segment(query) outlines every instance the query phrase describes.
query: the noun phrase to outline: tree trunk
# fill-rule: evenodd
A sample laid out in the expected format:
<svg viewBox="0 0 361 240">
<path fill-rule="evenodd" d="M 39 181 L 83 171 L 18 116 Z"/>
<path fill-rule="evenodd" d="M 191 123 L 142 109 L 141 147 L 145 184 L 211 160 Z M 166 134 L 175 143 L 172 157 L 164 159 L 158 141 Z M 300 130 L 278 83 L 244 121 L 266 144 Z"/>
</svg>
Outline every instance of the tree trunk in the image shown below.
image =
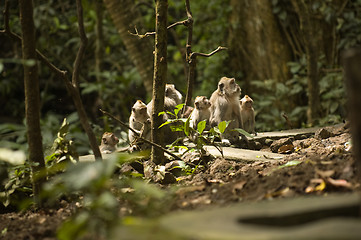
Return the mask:
<svg viewBox="0 0 361 240">
<path fill-rule="evenodd" d="M 251 87 L 250 82 L 253 80 L 274 79 L 280 82 L 284 82 L 290 78 L 289 69 L 286 63 L 292 60 L 291 50 L 284 38 L 278 25 L 277 20 L 272 11 L 271 1 L 258 0 L 248 1 L 230 0 L 232 11 L 230 17 L 229 40 L 228 47 L 229 45 L 230 64 L 235 73 L 242 71 L 243 76 L 234 76 L 239 77 L 245 81 L 242 85 L 244 92 L 251 92 Z"/>
<path fill-rule="evenodd" d="M 141 32 L 146 32 L 142 27 L 142 17 L 140 13 L 136 8 L 133 0 L 104 0 L 107 9 L 110 14 L 123 42 L 132 61 L 136 67 L 142 79 L 147 92 L 148 93 L 152 93 L 153 65 L 153 60 L 151 38 L 146 38 L 140 39 L 137 37 L 130 34 L 129 31 L 134 32 L 134 26 Z"/>
<path fill-rule="evenodd" d="M 37 59 L 36 48 L 35 30 L 33 18 L 33 6 L 32 1 L 24 0 L 19 0 L 21 28 L 23 37 L 22 40 L 23 61 L 35 61 L 35 63 L 25 62 L 23 63 L 24 71 L 25 98 L 25 111 L 27 130 L 27 134 L 29 149 L 29 161 L 31 165 L 32 173 L 33 190 L 35 203 L 39 206 L 41 206 L 41 202 L 39 196 L 42 184 L 46 181 L 45 166 L 42 145 L 42 139 L 40 125 L 40 99 L 39 88 Z"/>
<path fill-rule="evenodd" d="M 319 27 L 320 25 L 318 20 L 316 20 L 312 13 L 312 2 L 308 2 L 296 0 L 292 0 L 292 3 L 297 13 L 300 20 L 300 29 L 303 34 L 305 47 L 306 51 L 307 65 L 308 91 L 308 101 L 307 120 L 309 124 L 313 125 L 320 115 L 320 101 L 319 94 L 320 96 L 319 87 L 319 71 L 317 66 L 319 54 L 319 48 L 318 46 L 319 42 L 322 42 L 322 38 L 320 35 Z"/>
<path fill-rule="evenodd" d="M 96 44 L 95 51 L 95 64 L 96 78 L 97 82 L 101 82 L 100 71 L 101 73 L 102 68 L 101 64 L 103 60 L 104 45 L 103 36 L 103 23 L 102 25 L 103 19 L 103 3 L 102 5 L 100 1 L 95 1 L 96 21 L 96 35 L 95 46 Z"/>
<path fill-rule="evenodd" d="M 153 106 L 151 120 L 151 137 L 152 141 L 160 145 L 164 144 L 163 143 L 163 135 L 159 128 L 163 120 L 163 116 L 158 116 L 159 112 L 163 111 L 164 105 L 165 86 L 167 75 L 167 22 L 168 0 L 155 0 L 156 8 L 156 24 L 155 47 L 154 68 L 153 91 Z M 152 146 L 151 158 L 154 163 L 159 164 L 164 164 L 164 155 L 163 151 L 159 149 Z"/>
<path fill-rule="evenodd" d="M 345 80 L 348 96 L 347 102 L 348 104 L 349 114 L 348 118 L 350 122 L 351 131 L 352 139 L 352 151 L 355 157 L 356 165 L 358 169 L 358 179 L 361 184 L 361 111 L 360 113 L 361 105 L 361 94 L 360 96 L 361 88 L 361 73 L 360 69 L 361 63 L 361 48 L 357 49 L 348 49 L 343 55 L 343 64 L 345 72 Z M 361 208 L 360 210 L 360 217 L 361 215 Z"/>
</svg>

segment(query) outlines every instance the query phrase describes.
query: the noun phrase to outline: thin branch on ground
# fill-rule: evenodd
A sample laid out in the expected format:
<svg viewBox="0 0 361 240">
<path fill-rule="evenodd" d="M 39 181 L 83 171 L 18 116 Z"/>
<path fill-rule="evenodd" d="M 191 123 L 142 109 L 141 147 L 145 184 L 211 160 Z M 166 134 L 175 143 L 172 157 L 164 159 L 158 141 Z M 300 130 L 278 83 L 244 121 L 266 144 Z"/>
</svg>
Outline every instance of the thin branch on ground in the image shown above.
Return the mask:
<svg viewBox="0 0 361 240">
<path fill-rule="evenodd" d="M 124 123 L 116 117 L 108 112 L 105 111 L 101 109 L 99 109 L 103 114 L 111 118 L 119 123 L 125 128 L 131 130 L 132 132 L 136 134 L 137 138 L 138 138 L 143 141 L 157 148 L 162 150 L 164 152 L 175 158 L 175 159 L 182 160 L 179 156 L 176 155 L 159 145 L 144 138 L 135 130 L 126 124 Z"/>
</svg>

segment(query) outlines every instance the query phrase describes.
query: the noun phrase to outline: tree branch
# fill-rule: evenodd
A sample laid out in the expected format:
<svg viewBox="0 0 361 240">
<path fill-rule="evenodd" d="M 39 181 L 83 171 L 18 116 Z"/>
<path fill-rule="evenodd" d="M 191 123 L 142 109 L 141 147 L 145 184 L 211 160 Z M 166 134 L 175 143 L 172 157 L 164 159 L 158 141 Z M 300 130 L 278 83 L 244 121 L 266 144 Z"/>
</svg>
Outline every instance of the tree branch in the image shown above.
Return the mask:
<svg viewBox="0 0 361 240">
<path fill-rule="evenodd" d="M 219 47 L 210 53 L 206 54 L 204 53 L 192 52 L 190 55 L 188 60 L 190 61 L 198 56 L 205 57 L 209 57 L 220 51 L 224 50 L 228 50 L 227 49 L 226 47 L 219 46 Z"/>
<path fill-rule="evenodd" d="M 137 29 L 135 25 L 134 29 L 135 27 L 135 33 L 133 33 L 129 31 L 128 31 L 131 35 L 136 36 L 137 36 L 142 39 L 143 38 L 150 36 L 153 36 L 157 33 L 153 32 L 147 32 L 144 34 L 139 34 L 138 30 Z M 188 25 L 188 18 L 187 20 L 183 20 L 183 21 L 176 22 L 172 24 L 167 27 L 167 30 L 169 30 L 174 27 L 180 25 L 188 26 L 186 25 Z"/>
<path fill-rule="evenodd" d="M 175 159 L 182 160 L 179 156 L 176 155 L 159 145 L 144 138 L 135 130 L 126 124 L 124 123 L 113 115 L 101 109 L 99 109 L 103 114 L 111 118 L 119 123 L 125 128 L 130 130 L 134 133 L 136 134 L 137 138 L 138 138 L 147 143 L 159 149 L 175 158 Z"/>
</svg>

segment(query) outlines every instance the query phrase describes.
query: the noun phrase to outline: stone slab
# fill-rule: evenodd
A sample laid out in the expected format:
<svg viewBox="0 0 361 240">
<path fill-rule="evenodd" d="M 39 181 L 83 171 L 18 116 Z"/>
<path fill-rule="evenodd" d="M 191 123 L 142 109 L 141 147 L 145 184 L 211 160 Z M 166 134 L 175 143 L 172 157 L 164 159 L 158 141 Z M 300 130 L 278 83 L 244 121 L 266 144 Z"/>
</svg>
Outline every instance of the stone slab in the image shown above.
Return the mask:
<svg viewBox="0 0 361 240">
<path fill-rule="evenodd" d="M 223 155 L 225 159 L 229 160 L 242 161 L 254 161 L 265 160 L 277 160 L 277 161 L 281 160 L 286 156 L 284 155 L 270 152 L 260 151 L 251 150 L 228 147 L 222 147 L 223 151 Z M 213 146 L 205 146 L 205 149 L 212 155 L 216 157 L 222 157 L 221 153 Z"/>
<path fill-rule="evenodd" d="M 210 240 L 221 239 L 225 240 L 234 239 L 361 239 L 361 217 L 341 216 L 344 208 L 346 212 L 355 211 L 354 216 L 359 212 L 360 202 L 360 194 L 341 194 L 335 195 L 312 197 L 302 197 L 287 199 L 268 200 L 255 203 L 241 203 L 226 207 L 222 207 L 191 211 L 181 211 L 170 214 L 161 219 L 161 228 L 182 236 L 186 239 L 195 239 Z M 255 223 L 255 219 L 259 219 L 258 223 Z M 289 223 L 294 220 L 293 224 Z M 303 215 L 303 219 L 299 218 Z"/>
<path fill-rule="evenodd" d="M 258 140 L 264 139 L 268 138 L 273 139 L 278 139 L 288 137 L 295 137 L 303 135 L 307 135 L 308 136 L 312 135 L 318 130 L 322 128 L 323 127 L 313 127 L 311 128 L 307 128 L 295 129 L 278 131 L 266 132 L 257 133 L 257 136 L 255 136 L 251 139 Z M 345 124 L 338 124 L 333 126 L 334 127 L 339 127 Z"/>
</svg>

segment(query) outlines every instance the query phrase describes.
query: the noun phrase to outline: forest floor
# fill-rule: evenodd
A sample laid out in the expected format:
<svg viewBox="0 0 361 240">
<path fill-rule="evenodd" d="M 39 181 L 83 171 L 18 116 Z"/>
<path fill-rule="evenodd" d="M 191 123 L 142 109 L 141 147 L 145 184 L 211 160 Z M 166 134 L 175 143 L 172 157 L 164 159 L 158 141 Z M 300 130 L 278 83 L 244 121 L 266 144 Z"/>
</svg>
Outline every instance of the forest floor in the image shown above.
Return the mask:
<svg viewBox="0 0 361 240">
<path fill-rule="evenodd" d="M 343 125 L 336 126 L 323 128 L 314 135 L 300 139 L 290 138 L 278 140 L 280 152 L 287 153 L 282 160 L 236 161 L 217 158 L 210 161 L 207 168 L 193 175 L 186 176 L 177 183 L 180 187 L 177 192 L 170 211 L 181 210 L 188 210 L 220 206 L 241 202 L 252 202 L 276 198 L 288 198 L 307 195 L 322 195 L 333 192 L 355 192 L 361 190 L 356 174 L 356 168 L 351 149 L 349 128 Z M 0 214 L 0 239 L 56 239 L 56 231 L 63 221 L 70 216 L 74 209 L 73 205 L 64 203 L 63 207 L 48 210 L 4 213 Z M 275 140 L 272 145 L 261 145 L 262 151 L 270 152 L 277 145 Z"/>
</svg>

